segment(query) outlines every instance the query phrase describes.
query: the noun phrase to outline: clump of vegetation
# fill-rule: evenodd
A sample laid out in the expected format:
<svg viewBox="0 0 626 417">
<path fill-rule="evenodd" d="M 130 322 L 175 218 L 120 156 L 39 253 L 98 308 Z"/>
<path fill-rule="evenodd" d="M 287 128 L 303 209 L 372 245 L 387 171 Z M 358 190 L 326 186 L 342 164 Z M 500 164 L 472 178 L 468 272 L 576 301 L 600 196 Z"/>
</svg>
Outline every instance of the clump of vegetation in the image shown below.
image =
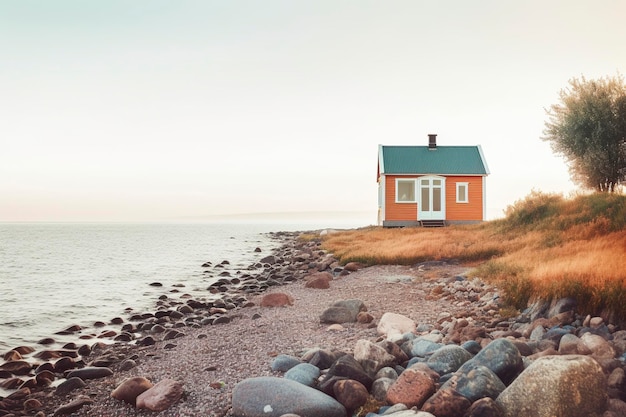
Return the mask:
<svg viewBox="0 0 626 417">
<path fill-rule="evenodd" d="M 455 226 L 433 229 L 416 228 L 388 229 L 377 227 L 346 231 L 326 236 L 323 240 L 324 248 L 334 253 L 342 262 L 357 261 L 367 264 L 400 264 L 409 265 L 429 260 L 455 259 L 468 265 L 476 266 L 472 274 L 499 284 L 506 304 L 519 310 L 525 308 L 529 300 L 536 298 L 547 299 L 566 297 L 575 297 L 581 313 L 611 315 L 615 318 L 626 319 L 626 243 L 626 196 L 620 194 L 600 193 L 579 195 L 568 198 L 555 194 L 533 193 L 507 208 L 505 218 L 470 226 Z"/>
<path fill-rule="evenodd" d="M 618 191 L 626 180 L 626 84 L 622 75 L 589 80 L 584 77 L 570 79 L 568 88 L 561 90 L 559 103 L 552 105 L 547 111 L 548 119 L 545 124 L 543 140 L 549 142 L 554 152 L 563 156 L 569 167 L 572 179 L 583 187 L 593 190 L 612 193 Z"/>
<path fill-rule="evenodd" d="M 506 218 L 495 222 L 509 231 L 525 232 L 531 230 L 551 231 L 553 237 L 555 232 L 563 232 L 573 228 L 584 229 L 590 233 L 592 237 L 626 229 L 626 196 L 619 194 L 611 194 L 601 193 L 583 194 L 567 199 L 558 194 L 550 194 L 534 191 L 525 198 L 516 202 L 505 210 Z"/>
</svg>

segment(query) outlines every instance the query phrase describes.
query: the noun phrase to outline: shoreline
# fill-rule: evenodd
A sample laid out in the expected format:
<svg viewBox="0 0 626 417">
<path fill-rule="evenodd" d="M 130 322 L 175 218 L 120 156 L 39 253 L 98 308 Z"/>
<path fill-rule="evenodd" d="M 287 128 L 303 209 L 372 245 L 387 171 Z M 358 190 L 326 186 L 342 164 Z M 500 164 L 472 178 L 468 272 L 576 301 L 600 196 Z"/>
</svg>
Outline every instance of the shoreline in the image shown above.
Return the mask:
<svg viewBox="0 0 626 417">
<path fill-rule="evenodd" d="M 266 291 L 251 295 L 237 308 L 215 307 L 213 321 L 197 325 L 170 321 L 168 329 L 175 337 L 165 338 L 166 331 L 152 335 L 155 343 L 139 346 L 120 343 L 92 348 L 80 366 L 97 366 L 109 368 L 112 374 L 105 377 L 85 380 L 83 386 L 58 394 L 58 380 L 48 387 L 37 387 L 23 397 L 22 410 L 27 400 L 39 401 L 40 406 L 15 415 L 51 416 L 71 404 L 78 407 L 71 412 L 73 416 L 148 416 L 171 417 L 190 416 L 233 417 L 233 390 L 241 381 L 262 376 L 283 379 L 284 373 L 272 370 L 272 363 L 280 354 L 301 358 L 313 349 L 321 349 L 334 355 L 353 355 L 358 341 L 381 343 L 386 339 L 378 331 L 377 326 L 384 314 L 390 312 L 403 315 L 416 323 L 415 337 L 436 340 L 441 346 L 474 341 L 480 350 L 496 339 L 512 340 L 526 366 L 545 356 L 566 354 L 548 331 L 550 326 L 566 326 L 568 332 L 585 338 L 585 333 L 619 335 L 618 329 L 604 324 L 600 318 L 583 319 L 566 310 L 555 313 L 550 306 L 538 305 L 516 318 L 501 317 L 497 289 L 480 281 L 465 279 L 466 267 L 448 262 L 428 262 L 411 266 L 378 265 L 347 273 L 330 254 L 321 251 L 317 241 L 302 242 L 297 239 L 299 232 L 287 232 L 281 245 L 270 255 L 276 258 L 275 276 L 267 276 L 265 281 L 276 280 Z M 154 383 L 172 379 L 182 385 L 183 397 L 162 412 L 143 411 L 110 396 L 125 379 L 134 377 L 146 378 Z M 360 299 L 366 307 L 371 320 L 330 325 L 321 321 L 320 316 L 334 301 Z M 585 352 L 583 344 L 567 352 L 589 355 L 598 362 L 607 376 L 622 367 L 617 357 L 626 350 L 626 332 L 611 344 L 612 357 L 603 356 L 601 351 L 589 348 Z M 332 271 L 333 278 L 328 289 L 308 288 L 305 276 L 320 269 Z M 261 307 L 261 299 L 269 293 L 285 293 L 292 299 L 292 305 L 280 307 Z M 281 286 L 277 270 L 286 272 Z M 177 304 L 163 307 L 175 311 Z M 170 315 L 161 316 L 168 322 Z M 617 401 L 613 392 L 611 401 Z"/>
<path fill-rule="evenodd" d="M 7 239 L 0 275 L 6 275 L 7 290 L 1 298 L 0 352 L 22 345 L 36 346 L 37 342 L 71 326 L 78 325 L 88 332 L 98 335 L 102 329 L 93 326 L 97 320 L 108 324 L 111 319 L 120 317 L 124 319 L 133 314 L 153 311 L 158 297 L 174 289 L 199 297 L 204 295 L 209 284 L 218 279 L 219 270 L 201 268 L 202 263 L 209 260 L 218 263 L 225 259 L 230 261 L 229 269 L 234 275 L 237 270 L 248 272 L 246 268 L 271 251 L 278 243 L 270 237 L 270 232 L 283 231 L 278 225 L 252 224 L 248 225 L 194 224 L 91 224 L 29 225 L 3 228 Z M 73 341 L 71 337 L 57 336 L 62 343 Z M 162 288 L 148 286 L 153 281 L 162 282 Z M 255 253 L 255 247 L 261 247 L 265 253 Z"/>
<path fill-rule="evenodd" d="M 233 312 L 240 310 L 252 298 L 275 286 L 282 286 L 301 279 L 307 270 L 310 250 L 301 245 L 305 252 L 293 253 L 297 245 L 297 236 L 310 231 L 280 231 L 264 233 L 278 244 L 259 261 L 251 264 L 246 268 L 231 268 L 227 259 L 218 264 L 206 263 L 202 266 L 207 273 L 210 267 L 215 274 L 215 282 L 208 287 L 204 294 L 188 294 L 181 288 L 166 288 L 150 310 L 143 313 L 133 312 L 129 309 L 111 320 L 97 321 L 90 327 L 69 324 L 65 329 L 55 332 L 33 344 L 8 347 L 0 360 L 0 367 L 8 368 L 9 362 L 27 362 L 15 373 L 0 369 L 0 399 L 9 397 L 24 387 L 35 393 L 49 392 L 65 380 L 64 375 L 71 370 L 87 366 L 97 357 L 113 350 L 141 350 L 166 340 L 176 339 L 195 329 L 213 325 L 229 323 L 231 315 L 237 317 Z M 295 257 L 300 257 L 295 269 L 292 265 L 288 275 L 281 269 L 286 257 L 291 265 Z M 72 358 L 71 368 L 55 369 L 55 364 L 65 358 Z M 36 378 L 42 370 L 52 371 L 55 375 L 46 375 L 46 380 L 37 382 Z M 202 317 L 195 316 L 193 311 L 204 313 Z M 51 412 L 45 405 L 41 409 Z M 257 248 L 256 252 L 262 252 L 263 248 Z"/>
<path fill-rule="evenodd" d="M 164 333 L 150 334 L 146 331 L 147 343 L 138 345 L 139 339 L 132 340 L 133 344 L 124 341 L 106 340 L 96 340 L 89 350 L 83 350 L 84 355 L 73 358 L 75 368 L 106 365 L 114 371 L 114 377 L 118 384 L 122 375 L 132 376 L 137 370 L 119 371 L 120 366 L 125 359 L 130 359 L 138 364 L 140 370 L 142 364 L 160 368 L 159 362 L 170 360 L 159 355 L 175 353 L 182 340 L 194 345 L 212 337 L 204 333 L 220 335 L 233 327 L 241 329 L 256 328 L 261 334 L 274 332 L 272 321 L 285 322 L 281 315 L 286 312 L 288 316 L 300 314 L 301 303 L 312 296 L 319 297 L 306 308 L 317 313 L 306 320 L 308 326 L 312 326 L 317 337 L 327 340 L 328 348 L 339 349 L 349 349 L 350 343 L 359 337 L 375 337 L 375 331 L 367 326 L 348 327 L 348 332 L 354 334 L 343 342 L 336 340 L 336 334 L 325 330 L 327 326 L 320 325 L 317 317 L 324 303 L 330 301 L 324 290 L 310 290 L 303 287 L 302 279 L 307 273 L 319 270 L 333 269 L 338 283 L 346 284 L 347 277 L 340 276 L 341 268 L 333 256 L 320 251 L 318 242 L 298 242 L 297 238 L 302 232 L 271 232 L 272 237 L 282 241 L 268 256 L 277 258 L 277 266 L 285 265 L 288 273 L 284 282 L 274 282 L 278 277 L 274 268 L 265 268 L 265 274 L 270 283 L 263 291 L 254 293 L 250 298 L 257 304 L 244 306 L 247 302 L 240 300 L 241 304 L 235 308 L 213 307 L 221 310 L 216 314 L 229 319 L 198 325 L 182 325 L 172 322 L 170 331 L 181 333 L 164 339 Z M 41 411 L 51 416 L 56 409 L 70 398 L 82 395 L 80 389 L 68 395 L 58 396 L 53 393 L 64 380 L 61 375 L 69 373 L 70 369 L 65 369 L 47 386 L 32 386 L 30 397 L 43 397 Z M 113 388 L 110 382 L 93 380 L 88 382 L 88 387 L 100 386 L 106 392 L 96 396 L 102 400 L 106 415 L 141 415 L 140 411 L 130 409 L 117 401 L 112 401 L 108 397 Z M 287 292 L 304 291 L 304 294 L 296 295 L 294 306 L 274 309 L 262 308 L 258 306 L 260 296 L 264 293 L 283 289 Z M 398 283 L 413 278 L 407 267 L 391 267 L 382 267 L 394 271 L 383 284 L 391 289 Z M 269 362 L 273 355 L 287 352 L 273 350 L 268 346 L 264 362 L 254 374 L 270 375 Z M 306 343 L 298 338 L 299 331 L 290 336 L 288 353 L 297 354 L 306 347 Z M 240 377 L 235 376 L 228 372 L 223 377 L 215 376 L 216 381 L 232 381 L 226 386 L 229 396 L 234 384 L 244 378 L 246 373 L 241 370 Z M 166 411 L 159 414 L 164 416 L 195 415 L 198 411 Z M 224 350 L 237 349 L 237 342 L 232 340 L 232 346 L 223 342 L 229 338 L 224 338 L 220 344 Z M 82 346 L 63 345 L 60 350 L 62 356 L 73 347 L 78 351 Z M 222 409 L 230 409 L 230 398 L 222 398 L 220 402 Z M 377 299 L 375 312 L 385 303 L 391 301 L 384 298 Z M 166 305 L 168 309 L 182 306 L 157 303 L 155 312 Z M 92 415 L 89 406 L 76 415 Z M 374 272 L 370 285 L 381 285 Z M 348 285 L 342 292 L 354 293 L 354 286 Z M 251 319 L 256 314 L 262 315 L 262 319 Z M 57 361 L 62 358 L 54 358 L 47 363 Z M 205 405 L 211 409 L 217 404 Z M 222 412 L 213 415 L 229 415 Z M 334 294 L 338 288 L 329 290 Z M 376 297 L 381 295 L 375 289 Z M 282 337 L 287 338 L 283 329 Z M 125 325 L 120 322 L 119 329 Z M 172 376 L 166 373 L 162 377 Z M 25 383 L 27 378 L 21 377 Z"/>
</svg>

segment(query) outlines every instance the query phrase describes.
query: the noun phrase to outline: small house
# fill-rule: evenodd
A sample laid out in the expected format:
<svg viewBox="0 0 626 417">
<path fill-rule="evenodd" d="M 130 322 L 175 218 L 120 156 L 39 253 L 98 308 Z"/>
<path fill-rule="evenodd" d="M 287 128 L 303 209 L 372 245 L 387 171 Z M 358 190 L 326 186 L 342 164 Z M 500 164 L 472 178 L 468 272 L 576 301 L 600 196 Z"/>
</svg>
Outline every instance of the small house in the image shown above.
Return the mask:
<svg viewBox="0 0 626 417">
<path fill-rule="evenodd" d="M 437 135 L 429 134 L 428 146 L 391 146 L 379 145 L 377 181 L 379 192 L 378 224 L 387 227 L 422 226 L 442 226 L 453 223 L 473 223 L 486 220 L 486 179 L 489 171 L 481 146 L 437 146 Z"/>
</svg>

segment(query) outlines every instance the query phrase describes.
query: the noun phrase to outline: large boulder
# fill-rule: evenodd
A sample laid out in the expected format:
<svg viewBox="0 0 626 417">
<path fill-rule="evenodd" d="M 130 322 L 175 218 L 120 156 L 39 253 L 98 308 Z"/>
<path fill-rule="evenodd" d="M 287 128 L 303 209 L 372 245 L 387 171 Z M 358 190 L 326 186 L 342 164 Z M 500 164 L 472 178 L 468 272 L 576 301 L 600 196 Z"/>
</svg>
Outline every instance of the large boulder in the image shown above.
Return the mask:
<svg viewBox="0 0 626 417">
<path fill-rule="evenodd" d="M 476 401 L 481 398 L 488 397 L 494 400 L 507 388 L 493 371 L 483 366 L 478 366 L 464 374 L 458 374 L 452 379 L 448 380 L 444 386 L 454 384 L 457 391 L 472 402 Z"/>
<path fill-rule="evenodd" d="M 232 414 L 236 417 L 277 417 L 291 413 L 303 417 L 315 417 L 319 416 L 332 417 L 347 417 L 345 407 L 333 398 L 318 390 L 288 379 L 272 377 L 257 377 L 243 380 L 234 387 L 232 395 Z"/>
<path fill-rule="evenodd" d="M 587 356 L 580 355 L 545 356 L 536 360 L 507 387 L 496 399 L 497 404 L 504 410 L 505 417 L 550 417 L 554 416 L 573 417 L 599 417 L 607 409 L 606 378 L 599 364 L 593 359 Z"/>
<path fill-rule="evenodd" d="M 426 363 L 432 369 L 441 375 L 447 374 L 456 371 L 459 367 L 472 358 L 472 356 L 468 351 L 457 345 L 446 345 L 434 351 L 429 357 Z"/>
<path fill-rule="evenodd" d="M 523 362 L 519 351 L 513 342 L 507 339 L 501 338 L 493 341 L 484 348 L 475 356 L 464 364 L 459 370 L 460 373 L 467 373 L 478 366 L 485 366 L 497 375 L 505 385 L 509 384 L 523 369 Z"/>
</svg>

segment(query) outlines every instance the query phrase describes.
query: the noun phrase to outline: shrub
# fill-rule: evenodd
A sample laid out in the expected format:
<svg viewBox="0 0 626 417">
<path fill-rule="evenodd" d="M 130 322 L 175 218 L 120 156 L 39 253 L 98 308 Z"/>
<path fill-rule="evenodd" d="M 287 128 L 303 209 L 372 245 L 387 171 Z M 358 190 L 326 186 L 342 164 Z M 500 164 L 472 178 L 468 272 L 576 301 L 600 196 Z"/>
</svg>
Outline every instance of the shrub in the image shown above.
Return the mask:
<svg viewBox="0 0 626 417">
<path fill-rule="evenodd" d="M 544 221 L 558 212 L 558 205 L 563 201 L 563 197 L 558 194 L 549 193 L 544 193 L 540 191 L 533 190 L 530 194 L 523 199 L 517 201 L 512 205 L 508 206 L 505 211 L 506 216 L 505 223 L 511 227 L 530 227 L 534 228 L 543 225 Z"/>
</svg>

